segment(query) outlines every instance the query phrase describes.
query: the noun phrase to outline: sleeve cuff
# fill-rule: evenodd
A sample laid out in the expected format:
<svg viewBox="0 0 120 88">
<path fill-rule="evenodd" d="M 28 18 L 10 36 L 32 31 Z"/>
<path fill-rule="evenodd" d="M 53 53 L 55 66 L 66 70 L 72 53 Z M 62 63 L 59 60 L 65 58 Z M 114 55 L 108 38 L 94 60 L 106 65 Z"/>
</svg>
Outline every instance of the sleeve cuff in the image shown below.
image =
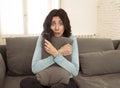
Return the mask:
<svg viewBox="0 0 120 88">
<path fill-rule="evenodd" d="M 54 62 L 58 63 L 62 63 L 64 61 L 63 57 L 60 53 L 54 58 Z"/>
</svg>

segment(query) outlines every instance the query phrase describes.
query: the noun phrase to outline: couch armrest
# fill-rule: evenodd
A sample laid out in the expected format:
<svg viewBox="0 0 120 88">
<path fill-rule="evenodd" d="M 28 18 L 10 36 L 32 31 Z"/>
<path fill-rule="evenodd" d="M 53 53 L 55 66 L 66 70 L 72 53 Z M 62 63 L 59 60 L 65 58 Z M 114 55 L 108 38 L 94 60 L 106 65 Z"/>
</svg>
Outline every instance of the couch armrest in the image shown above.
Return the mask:
<svg viewBox="0 0 120 88">
<path fill-rule="evenodd" d="M 0 53 L 0 88 L 3 88 L 4 78 L 5 80 L 6 69 L 4 61 L 2 55 Z"/>
</svg>

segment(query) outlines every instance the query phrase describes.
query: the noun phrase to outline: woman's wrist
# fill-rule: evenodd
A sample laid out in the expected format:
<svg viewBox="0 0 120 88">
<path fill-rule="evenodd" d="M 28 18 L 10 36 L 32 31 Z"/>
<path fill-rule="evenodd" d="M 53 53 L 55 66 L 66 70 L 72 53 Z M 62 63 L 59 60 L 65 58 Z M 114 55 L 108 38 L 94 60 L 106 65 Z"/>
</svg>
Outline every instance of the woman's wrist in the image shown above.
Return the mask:
<svg viewBox="0 0 120 88">
<path fill-rule="evenodd" d="M 58 53 L 61 53 L 61 50 L 59 48 Z"/>
<path fill-rule="evenodd" d="M 55 57 L 60 53 L 57 51 L 52 55 Z"/>
</svg>

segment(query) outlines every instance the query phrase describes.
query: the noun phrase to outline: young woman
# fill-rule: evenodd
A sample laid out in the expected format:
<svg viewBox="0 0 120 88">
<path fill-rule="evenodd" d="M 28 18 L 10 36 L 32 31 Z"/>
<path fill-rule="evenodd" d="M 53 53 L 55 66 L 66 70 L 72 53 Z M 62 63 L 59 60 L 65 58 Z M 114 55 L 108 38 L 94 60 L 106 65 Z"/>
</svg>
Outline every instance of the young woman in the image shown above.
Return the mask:
<svg viewBox="0 0 120 88">
<path fill-rule="evenodd" d="M 62 68 L 69 72 L 70 76 L 70 80 L 68 84 L 60 83 L 59 82 L 55 84 L 50 86 L 44 85 L 41 84 L 36 78 L 37 77 L 31 78 L 26 78 L 21 81 L 20 86 L 22 88 L 77 88 L 77 86 L 73 78 L 73 77 L 78 75 L 79 70 L 79 66 L 78 49 L 77 41 L 76 37 L 71 34 L 71 28 L 69 19 L 67 13 L 62 9 L 53 9 L 48 15 L 45 20 L 43 25 L 44 29 L 41 35 L 42 36 L 39 36 L 36 46 L 32 61 L 32 70 L 34 74 L 36 74 L 41 71 L 43 71 L 47 68 L 53 65 L 54 64 L 56 64 Z M 72 45 L 68 44 L 67 44 L 63 46 L 59 49 L 58 50 L 54 47 L 50 41 L 53 36 L 58 37 L 56 38 L 62 37 L 66 37 L 72 39 Z M 50 54 L 51 55 L 44 59 L 42 58 L 42 54 L 41 52 L 43 48 L 44 48 L 46 52 Z M 66 55 L 71 55 L 72 59 L 71 62 L 67 60 L 64 56 L 68 56 Z M 44 42 L 44 46 L 42 46 L 43 38 L 45 38 Z M 49 34 L 49 37 L 46 36 L 46 34 Z"/>
</svg>

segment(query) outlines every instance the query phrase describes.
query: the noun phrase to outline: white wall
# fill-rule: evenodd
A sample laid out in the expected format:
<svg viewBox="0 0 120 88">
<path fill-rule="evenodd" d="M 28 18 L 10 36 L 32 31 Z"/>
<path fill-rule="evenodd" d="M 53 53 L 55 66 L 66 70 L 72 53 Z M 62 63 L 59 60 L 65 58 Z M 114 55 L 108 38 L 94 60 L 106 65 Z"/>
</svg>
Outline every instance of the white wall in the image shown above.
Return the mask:
<svg viewBox="0 0 120 88">
<path fill-rule="evenodd" d="M 120 39 L 120 0 L 98 0 L 98 13 L 97 20 L 98 18 L 97 23 L 97 33 L 99 37 L 107 38 L 116 39 Z"/>
<path fill-rule="evenodd" d="M 84 35 L 95 34 L 96 32 L 96 14 L 97 16 L 96 12 L 97 13 L 96 9 L 97 7 L 97 1 L 95 0 L 61 0 L 61 8 L 65 9 L 67 12 L 69 16 L 71 24 L 73 34 L 78 35 Z"/>
</svg>

